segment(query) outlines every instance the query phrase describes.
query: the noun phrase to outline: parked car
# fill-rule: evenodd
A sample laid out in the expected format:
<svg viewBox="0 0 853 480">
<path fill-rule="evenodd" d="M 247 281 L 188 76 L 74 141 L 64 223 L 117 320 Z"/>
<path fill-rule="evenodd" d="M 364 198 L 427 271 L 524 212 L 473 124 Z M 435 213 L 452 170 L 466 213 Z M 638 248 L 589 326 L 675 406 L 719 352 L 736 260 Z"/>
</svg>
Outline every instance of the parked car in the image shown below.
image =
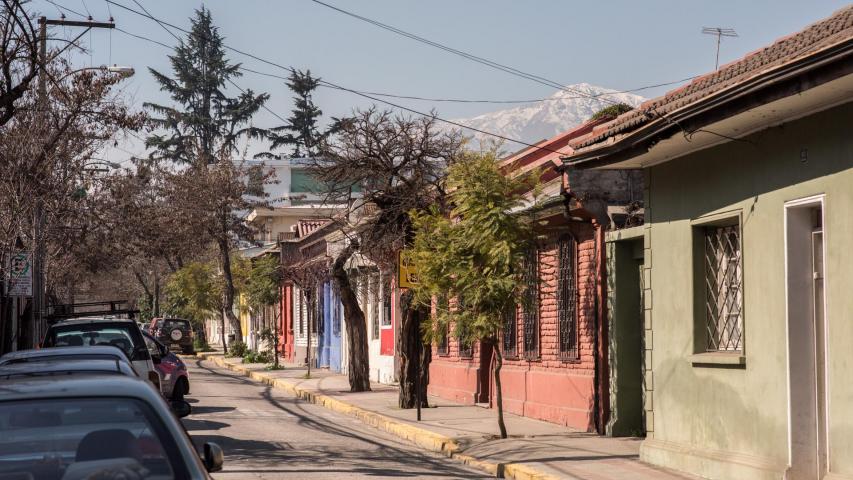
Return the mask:
<svg viewBox="0 0 853 480">
<path fill-rule="evenodd" d="M 183 399 L 184 395 L 189 394 L 189 384 L 187 368 L 183 361 L 179 357 L 173 353 L 162 343 L 158 341 L 147 332 L 143 332 L 147 347 L 154 361 L 155 368 L 160 376 L 161 393 L 167 398 L 178 400 Z"/>
<path fill-rule="evenodd" d="M 0 379 L 6 380 L 17 377 L 33 377 L 66 376 L 74 374 L 114 374 L 132 377 L 138 377 L 136 372 L 126 361 L 115 359 L 83 359 L 71 361 L 33 361 L 0 365 Z"/>
<path fill-rule="evenodd" d="M 149 327 L 149 331 L 157 340 L 166 345 L 173 351 L 179 351 L 185 354 L 194 354 L 193 337 L 194 337 L 190 320 L 175 318 L 153 318 Z"/>
<path fill-rule="evenodd" d="M 37 349 L 21 350 L 8 353 L 0 357 L 0 365 L 34 362 L 71 360 L 117 360 L 132 364 L 124 351 L 114 346 L 85 346 L 83 347 L 65 347 L 61 349 Z"/>
<path fill-rule="evenodd" d="M 221 449 L 214 443 L 205 443 L 203 459 L 199 457 L 182 425 L 161 396 L 140 379 L 122 375 L 88 374 L 50 378 L 42 377 L 18 377 L 3 381 L 3 394 L 0 398 L 0 426 L 4 434 L 0 437 L 0 479 L 81 480 L 98 478 L 123 479 L 210 479 L 208 472 L 221 470 L 224 456 Z M 181 414 L 187 414 L 191 407 L 185 402 L 179 402 Z"/>
<path fill-rule="evenodd" d="M 159 392 L 160 388 L 160 379 L 138 326 L 135 321 L 128 319 L 117 319 L 91 318 L 60 321 L 50 326 L 41 345 L 44 348 L 48 348 L 74 346 L 78 347 L 93 346 L 111 346 L 116 347 L 123 351 L 132 363 L 133 367 L 141 377 L 150 381 Z"/>
</svg>

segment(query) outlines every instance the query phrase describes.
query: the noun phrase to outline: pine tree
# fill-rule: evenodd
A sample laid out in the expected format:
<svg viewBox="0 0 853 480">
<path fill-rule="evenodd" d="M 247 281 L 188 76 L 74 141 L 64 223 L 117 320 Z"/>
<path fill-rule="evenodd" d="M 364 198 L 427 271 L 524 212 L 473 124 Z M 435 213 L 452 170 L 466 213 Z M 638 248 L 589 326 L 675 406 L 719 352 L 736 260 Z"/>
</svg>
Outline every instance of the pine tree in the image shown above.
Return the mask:
<svg viewBox="0 0 853 480">
<path fill-rule="evenodd" d="M 267 132 L 250 126 L 251 119 L 270 97 L 265 93 L 256 95 L 250 90 L 243 91 L 235 97 L 227 96 L 225 88 L 241 75 L 240 64 L 232 64 L 226 57 L 222 39 L 217 27 L 213 25 L 210 11 L 202 7 L 191 20 L 192 24 L 191 34 L 175 48 L 175 54 L 169 56 L 174 74 L 174 79 L 149 67 L 161 90 L 169 93 L 172 100 L 183 108 L 177 108 L 146 102 L 145 107 L 161 117 L 150 120 L 154 125 L 167 133 L 151 135 L 146 142 L 146 147 L 155 148 L 151 157 L 198 166 L 212 163 L 216 157 L 223 153 L 236 153 L 239 139 L 249 136 L 264 137 Z"/>
<path fill-rule="evenodd" d="M 178 108 L 150 103 L 144 106 L 161 117 L 152 120 L 153 125 L 165 133 L 150 135 L 145 147 L 154 148 L 151 158 L 190 166 L 173 176 L 175 182 L 182 182 L 183 196 L 176 199 L 190 203 L 185 210 L 196 209 L 188 218 L 218 248 L 219 260 L 225 283 L 223 294 L 223 323 L 227 317 L 239 340 L 243 333 L 239 320 L 233 312 L 235 289 L 230 256 L 235 240 L 249 235 L 238 210 L 255 207 L 246 200 L 249 188 L 242 179 L 250 174 L 242 162 L 235 162 L 233 155 L 238 152 L 237 142 L 247 137 L 264 138 L 268 135 L 265 130 L 251 126 L 251 119 L 270 97 L 265 93 L 256 95 L 248 89 L 233 97 L 227 96 L 226 87 L 241 76 L 239 64 L 232 64 L 226 57 L 222 37 L 213 23 L 210 11 L 202 7 L 191 20 L 192 28 L 185 41 L 181 41 L 170 57 L 174 79 L 153 69 L 149 69 L 163 91 L 168 92 Z"/>
<path fill-rule="evenodd" d="M 292 156 L 297 158 L 304 157 L 312 157 L 317 155 L 320 142 L 329 135 L 332 129 L 322 132 L 318 129 L 317 123 L 322 114 L 321 110 L 313 103 L 312 94 L 320 83 L 320 79 L 312 76 L 310 70 L 303 72 L 295 69 L 290 75 L 286 84 L 294 94 L 294 108 L 287 124 L 270 129 L 270 150 L 274 151 L 281 147 L 289 145 L 293 147 Z M 274 157 L 274 153 L 269 152 L 258 155 L 265 157 Z"/>
</svg>

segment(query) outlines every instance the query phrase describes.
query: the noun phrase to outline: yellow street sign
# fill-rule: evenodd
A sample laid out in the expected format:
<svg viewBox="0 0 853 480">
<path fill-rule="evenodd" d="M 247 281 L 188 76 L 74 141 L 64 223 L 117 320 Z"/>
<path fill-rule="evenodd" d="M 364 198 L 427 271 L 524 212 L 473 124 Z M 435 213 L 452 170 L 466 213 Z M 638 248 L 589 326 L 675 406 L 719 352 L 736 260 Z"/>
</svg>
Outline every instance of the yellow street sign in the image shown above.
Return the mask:
<svg viewBox="0 0 853 480">
<path fill-rule="evenodd" d="M 417 270 L 410 251 L 406 250 L 401 250 L 399 254 L 398 263 L 398 285 L 402 288 L 413 288 L 419 283 L 418 280 Z"/>
</svg>

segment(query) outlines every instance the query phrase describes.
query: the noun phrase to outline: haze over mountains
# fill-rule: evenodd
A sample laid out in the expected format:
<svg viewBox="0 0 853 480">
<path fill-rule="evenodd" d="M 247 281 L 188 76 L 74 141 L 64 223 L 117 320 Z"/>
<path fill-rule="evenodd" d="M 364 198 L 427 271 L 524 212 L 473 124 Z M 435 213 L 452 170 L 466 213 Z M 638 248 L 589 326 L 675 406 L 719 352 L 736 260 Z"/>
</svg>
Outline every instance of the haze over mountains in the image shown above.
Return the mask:
<svg viewBox="0 0 853 480">
<path fill-rule="evenodd" d="M 636 107 L 646 98 L 630 93 L 613 93 L 614 90 L 585 83 L 567 86 L 568 91 L 560 90 L 544 101 L 527 104 L 512 108 L 488 113 L 469 118 L 454 120 L 465 125 L 529 143 L 533 143 L 549 138 L 584 122 L 599 110 L 613 104 L 609 101 L 625 103 Z M 467 130 L 463 132 L 466 136 L 472 136 L 477 140 L 489 137 Z M 504 148 L 514 149 L 520 145 L 506 142 Z"/>
</svg>

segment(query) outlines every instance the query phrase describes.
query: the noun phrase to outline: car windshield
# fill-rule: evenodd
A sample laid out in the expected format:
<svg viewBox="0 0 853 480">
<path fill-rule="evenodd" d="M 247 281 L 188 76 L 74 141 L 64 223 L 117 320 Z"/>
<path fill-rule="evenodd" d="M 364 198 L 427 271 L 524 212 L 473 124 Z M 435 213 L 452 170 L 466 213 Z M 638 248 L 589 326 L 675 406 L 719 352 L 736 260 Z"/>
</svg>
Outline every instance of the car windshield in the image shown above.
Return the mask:
<svg viewBox="0 0 853 480">
<path fill-rule="evenodd" d="M 189 321 L 185 320 L 175 319 L 165 319 L 162 324 L 162 328 L 165 329 L 179 328 L 188 330 L 190 328 Z"/>
<path fill-rule="evenodd" d="M 124 352 L 133 361 L 140 356 L 134 354 L 137 348 L 142 348 L 144 352 L 144 342 L 138 329 L 132 323 L 92 323 L 88 324 L 57 325 L 50 328 L 43 344 L 44 347 L 81 346 L 89 346 L 104 345 L 117 347 Z"/>
<path fill-rule="evenodd" d="M 181 478 L 186 469 L 181 463 L 175 443 L 162 423 L 150 407 L 140 401 L 127 398 L 111 398 L 93 399 L 62 398 L 58 399 L 0 402 L 0 478 L 31 478 L 49 480 L 66 480 L 103 478 L 166 479 Z"/>
</svg>

